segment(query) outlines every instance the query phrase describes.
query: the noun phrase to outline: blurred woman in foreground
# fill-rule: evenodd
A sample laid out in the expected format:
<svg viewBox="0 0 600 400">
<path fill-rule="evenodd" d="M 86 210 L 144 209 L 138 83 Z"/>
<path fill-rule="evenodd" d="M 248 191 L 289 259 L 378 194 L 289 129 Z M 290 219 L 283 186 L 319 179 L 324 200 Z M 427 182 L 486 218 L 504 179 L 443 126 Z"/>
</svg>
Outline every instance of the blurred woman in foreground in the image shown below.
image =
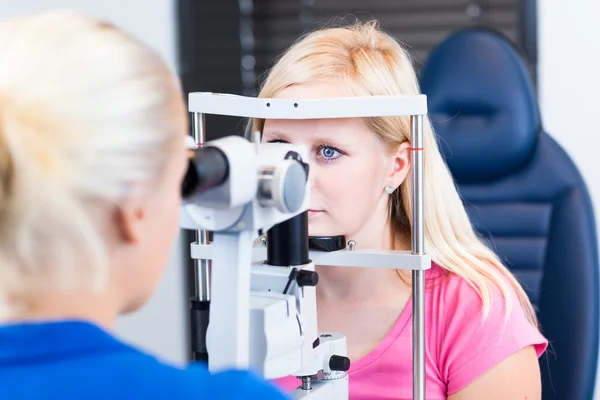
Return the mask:
<svg viewBox="0 0 600 400">
<path fill-rule="evenodd" d="M 247 373 L 232 371 L 210 376 L 205 366 L 193 366 L 183 369 L 173 368 L 117 340 L 110 332 L 120 314 L 135 311 L 149 299 L 161 277 L 178 230 L 181 183 L 188 163 L 184 141 L 187 128 L 187 114 L 177 79 L 153 51 L 108 24 L 73 13 L 43 13 L 0 22 L 0 398 L 97 398 L 218 399 L 231 398 L 280 399 L 284 396 Z"/>
</svg>

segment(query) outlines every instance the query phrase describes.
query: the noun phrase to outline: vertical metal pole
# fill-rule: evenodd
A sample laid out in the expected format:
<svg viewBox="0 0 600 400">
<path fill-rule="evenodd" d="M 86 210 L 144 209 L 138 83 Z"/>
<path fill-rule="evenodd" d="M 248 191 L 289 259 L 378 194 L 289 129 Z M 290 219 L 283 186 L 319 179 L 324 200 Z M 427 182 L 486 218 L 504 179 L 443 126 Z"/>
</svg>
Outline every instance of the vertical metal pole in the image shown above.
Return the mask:
<svg viewBox="0 0 600 400">
<path fill-rule="evenodd" d="M 195 260 L 196 296 L 199 301 L 210 301 L 210 288 L 209 265 L 209 260 Z M 203 113 L 194 113 L 193 126 L 194 135 L 196 143 L 199 147 L 203 147 L 205 140 L 205 117 Z M 208 243 L 208 233 L 206 230 L 196 231 L 196 242 L 203 245 Z"/>
<path fill-rule="evenodd" d="M 413 195 L 412 255 L 424 255 L 424 233 L 423 162 L 423 115 L 413 115 L 411 120 L 412 165 Z M 413 321 L 413 400 L 425 400 L 425 307 L 424 303 L 425 289 L 425 270 L 414 270 L 412 274 Z"/>
<path fill-rule="evenodd" d="M 209 260 L 200 259 L 202 260 L 194 259 L 194 295 L 190 300 L 190 333 L 192 354 L 195 361 L 208 362 L 209 356 L 206 342 L 206 338 L 210 317 L 210 291 Z M 193 113 L 193 129 L 195 141 L 198 147 L 203 147 L 205 140 L 205 122 L 203 113 Z M 204 230 L 196 231 L 196 243 L 203 245 L 208 244 L 208 232 Z"/>
</svg>

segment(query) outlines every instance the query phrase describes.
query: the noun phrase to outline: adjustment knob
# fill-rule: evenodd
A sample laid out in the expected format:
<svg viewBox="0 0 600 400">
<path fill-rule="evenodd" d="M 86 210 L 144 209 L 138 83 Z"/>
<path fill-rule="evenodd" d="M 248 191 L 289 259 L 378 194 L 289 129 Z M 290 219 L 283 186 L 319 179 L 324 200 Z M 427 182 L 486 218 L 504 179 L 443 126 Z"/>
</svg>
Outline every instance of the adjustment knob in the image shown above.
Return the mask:
<svg viewBox="0 0 600 400">
<path fill-rule="evenodd" d="M 307 286 L 316 286 L 318 283 L 319 278 L 317 272 L 308 270 L 299 270 L 296 279 L 297 283 L 300 287 Z"/>
<path fill-rule="evenodd" d="M 350 368 L 350 359 L 347 357 L 335 355 L 332 355 L 329 361 L 329 368 L 333 371 L 338 371 L 347 372 Z"/>
</svg>

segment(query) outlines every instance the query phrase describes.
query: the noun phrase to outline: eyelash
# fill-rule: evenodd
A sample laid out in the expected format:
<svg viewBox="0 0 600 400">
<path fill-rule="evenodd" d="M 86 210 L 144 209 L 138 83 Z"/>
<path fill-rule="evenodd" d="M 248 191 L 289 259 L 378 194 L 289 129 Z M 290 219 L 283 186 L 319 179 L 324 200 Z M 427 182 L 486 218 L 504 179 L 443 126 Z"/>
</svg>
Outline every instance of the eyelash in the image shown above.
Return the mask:
<svg viewBox="0 0 600 400">
<path fill-rule="evenodd" d="M 322 161 L 326 163 L 329 163 L 337 161 L 341 156 L 345 155 L 345 153 L 338 149 L 332 146 L 325 145 L 321 145 L 318 149 L 318 153 L 317 157 Z M 321 155 L 321 152 L 326 149 L 332 150 L 338 154 L 336 156 L 328 158 Z M 290 143 L 288 142 L 283 140 L 277 139 L 271 139 L 266 141 L 268 142 L 266 143 Z"/>
</svg>

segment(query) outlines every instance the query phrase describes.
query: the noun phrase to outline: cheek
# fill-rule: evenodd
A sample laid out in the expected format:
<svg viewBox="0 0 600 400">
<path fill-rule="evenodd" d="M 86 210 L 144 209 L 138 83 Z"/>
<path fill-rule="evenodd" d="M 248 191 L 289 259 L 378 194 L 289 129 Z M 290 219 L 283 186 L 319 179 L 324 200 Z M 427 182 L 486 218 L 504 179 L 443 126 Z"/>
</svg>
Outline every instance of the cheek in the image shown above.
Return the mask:
<svg viewBox="0 0 600 400">
<path fill-rule="evenodd" d="M 352 225 L 361 224 L 365 217 L 372 212 L 381 193 L 382 188 L 380 183 L 381 177 L 374 168 L 365 168 L 365 163 L 340 163 L 340 165 L 328 165 L 315 168 L 315 179 L 312 191 L 312 202 L 317 206 L 326 206 L 329 222 L 334 223 L 340 227 L 347 226 L 350 230 Z"/>
<path fill-rule="evenodd" d="M 369 161 L 360 162 L 353 160 L 349 160 L 338 165 L 329 165 L 323 166 L 318 170 L 317 185 L 318 191 L 326 195 L 327 199 L 335 199 L 345 203 L 351 203 L 374 198 L 371 194 L 377 195 L 381 188 L 381 174 L 377 169 L 373 167 L 373 163 Z"/>
<path fill-rule="evenodd" d="M 329 211 L 335 214 L 337 210 L 344 211 L 356 200 L 356 196 L 359 192 L 356 183 L 356 177 L 348 174 L 340 173 L 342 174 L 336 174 L 326 181 L 321 183 L 320 187 L 323 197 L 330 209 Z"/>
<path fill-rule="evenodd" d="M 156 257 L 161 260 L 165 258 L 173 243 L 179 228 L 179 221 L 181 201 L 181 197 L 179 193 L 179 189 L 169 184 L 169 187 L 164 187 L 162 193 L 156 198 L 152 208 L 152 213 L 149 217 L 150 230 L 153 236 L 150 245 L 152 247 Z"/>
<path fill-rule="evenodd" d="M 173 188 L 171 193 L 169 197 L 165 202 L 165 218 L 168 219 L 164 222 L 172 229 L 169 230 L 172 235 L 179 228 L 179 224 L 180 208 L 182 203 L 180 191 L 180 187 L 178 186 Z"/>
<path fill-rule="evenodd" d="M 183 172 L 187 170 L 187 161 L 178 168 L 179 174 L 172 174 L 170 178 L 164 186 L 164 194 L 160 211 L 163 216 L 163 230 L 167 230 L 167 234 L 175 235 L 177 230 L 179 229 L 180 211 L 182 204 L 181 186 L 183 179 Z"/>
</svg>

